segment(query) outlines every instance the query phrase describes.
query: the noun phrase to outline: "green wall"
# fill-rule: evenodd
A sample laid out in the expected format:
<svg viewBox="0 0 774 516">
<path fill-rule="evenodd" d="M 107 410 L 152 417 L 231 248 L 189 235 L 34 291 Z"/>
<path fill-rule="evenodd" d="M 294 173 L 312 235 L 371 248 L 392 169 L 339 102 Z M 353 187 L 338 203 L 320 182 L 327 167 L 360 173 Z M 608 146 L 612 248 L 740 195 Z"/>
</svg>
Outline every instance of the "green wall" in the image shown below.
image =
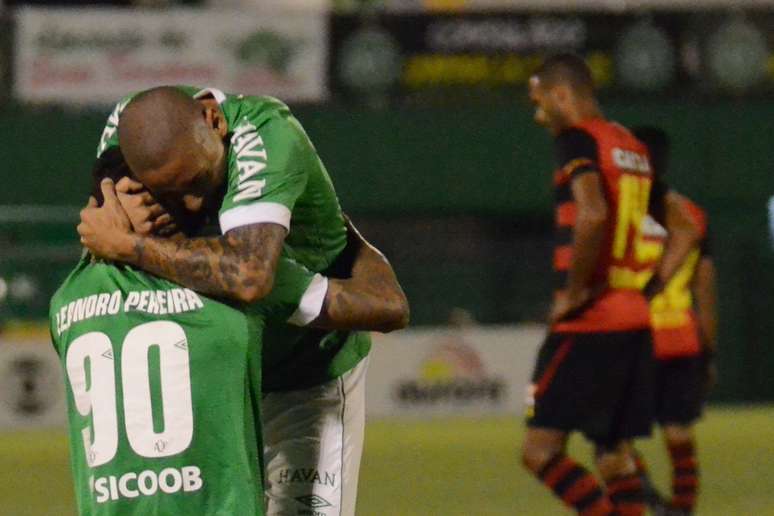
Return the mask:
<svg viewBox="0 0 774 516">
<path fill-rule="evenodd" d="M 427 213 L 480 213 L 549 212 L 551 151 L 549 137 L 533 125 L 529 108 L 521 104 L 496 108 L 426 109 L 369 111 L 339 108 L 300 108 L 295 110 L 322 154 L 350 211 L 362 213 L 390 212 Z M 719 207 L 737 203 L 748 205 L 764 200 L 773 191 L 774 154 L 770 150 L 774 102 L 723 103 L 714 105 L 673 102 L 614 103 L 607 106 L 608 114 L 626 124 L 653 123 L 664 126 L 673 136 L 675 149 L 672 183 L 703 201 Z M 0 203 L 80 203 L 85 189 L 77 174 L 88 170 L 106 114 L 8 108 L 0 110 L 0 149 L 2 177 L 11 180 L 14 187 L 0 190 Z"/>
</svg>

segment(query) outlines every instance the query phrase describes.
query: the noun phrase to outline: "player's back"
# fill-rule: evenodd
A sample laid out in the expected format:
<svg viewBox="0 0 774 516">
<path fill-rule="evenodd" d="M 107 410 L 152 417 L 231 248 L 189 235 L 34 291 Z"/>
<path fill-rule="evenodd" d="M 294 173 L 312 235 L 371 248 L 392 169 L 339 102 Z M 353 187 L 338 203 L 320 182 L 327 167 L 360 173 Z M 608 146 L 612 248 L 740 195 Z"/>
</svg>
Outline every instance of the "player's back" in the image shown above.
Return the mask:
<svg viewBox="0 0 774 516">
<path fill-rule="evenodd" d="M 682 196 L 680 198 L 701 236 L 699 243 L 691 250 L 678 270 L 665 287 L 662 292 L 653 298 L 650 303 L 651 323 L 653 331 L 654 351 L 656 356 L 663 359 L 696 355 L 701 351 L 698 324 L 693 307 L 694 303 L 691 285 L 701 258 L 709 253 L 707 222 L 706 214 L 697 204 Z M 668 236 L 666 231 L 655 219 L 664 219 L 662 214 L 649 214 L 643 229 L 644 245 L 648 247 L 648 255 L 650 259 L 650 274 L 654 269 L 663 252 L 664 245 Z"/>
<path fill-rule="evenodd" d="M 129 267 L 91 261 L 87 258 L 82 260 L 53 297 L 51 304 L 51 333 L 64 367 L 70 428 L 71 460 L 80 515 L 254 515 L 263 513 L 255 429 L 247 369 L 248 345 L 260 345 L 256 325 L 237 310 Z"/>
<path fill-rule="evenodd" d="M 557 324 L 555 331 L 623 331 L 648 328 L 648 306 L 640 292 L 642 280 L 648 273 L 648 265 L 638 253 L 642 224 L 647 211 L 652 179 L 652 172 L 646 147 L 623 126 L 600 118 L 585 121 L 570 130 L 585 134 L 594 149 L 592 160 L 600 176 L 608 206 L 607 232 L 593 277 L 594 284 L 607 286 L 605 292 L 579 318 Z M 555 183 L 557 194 L 557 222 L 559 238 L 555 259 L 555 267 L 560 274 L 567 274 L 572 255 L 564 250 L 570 249 L 572 234 L 567 228 L 574 228 L 576 207 L 570 191 L 570 181 L 574 167 L 584 166 L 588 163 L 570 163 L 556 173 Z"/>
</svg>

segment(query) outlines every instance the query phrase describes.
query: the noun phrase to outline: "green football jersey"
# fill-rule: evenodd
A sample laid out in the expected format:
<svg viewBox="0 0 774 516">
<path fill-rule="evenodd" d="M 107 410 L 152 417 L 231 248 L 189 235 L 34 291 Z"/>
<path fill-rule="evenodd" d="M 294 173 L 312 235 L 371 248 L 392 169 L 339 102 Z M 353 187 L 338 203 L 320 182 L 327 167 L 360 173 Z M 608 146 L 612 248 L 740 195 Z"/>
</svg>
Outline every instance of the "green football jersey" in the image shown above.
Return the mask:
<svg viewBox="0 0 774 516">
<path fill-rule="evenodd" d="M 263 505 L 260 425 L 259 398 L 261 335 L 266 319 L 307 321 L 315 317 L 307 293 L 321 278 L 287 259 L 281 260 L 272 294 L 245 312 L 130 267 L 82 259 L 52 298 L 50 316 L 52 340 L 63 364 L 67 394 L 72 468 L 79 514 L 104 516 L 190 514 L 213 515 L 263 515 Z"/>
<path fill-rule="evenodd" d="M 178 87 L 195 98 L 211 96 L 218 102 L 225 116 L 229 129 L 226 181 L 226 191 L 219 213 L 221 233 L 249 224 L 268 222 L 280 224 L 289 230 L 284 251 L 287 255 L 314 272 L 328 273 L 346 246 L 347 234 L 341 209 L 331 179 L 308 136 L 285 104 L 273 97 L 226 94 L 216 88 Z M 265 340 L 264 391 L 301 388 L 335 378 L 354 367 L 370 351 L 370 335 L 363 333 L 337 333 L 326 335 L 316 332 L 310 333 L 293 328 L 281 327 L 269 332 Z M 109 147 L 118 145 L 117 129 L 120 113 L 136 93 L 121 99 L 109 117 L 98 148 L 98 155 Z"/>
</svg>

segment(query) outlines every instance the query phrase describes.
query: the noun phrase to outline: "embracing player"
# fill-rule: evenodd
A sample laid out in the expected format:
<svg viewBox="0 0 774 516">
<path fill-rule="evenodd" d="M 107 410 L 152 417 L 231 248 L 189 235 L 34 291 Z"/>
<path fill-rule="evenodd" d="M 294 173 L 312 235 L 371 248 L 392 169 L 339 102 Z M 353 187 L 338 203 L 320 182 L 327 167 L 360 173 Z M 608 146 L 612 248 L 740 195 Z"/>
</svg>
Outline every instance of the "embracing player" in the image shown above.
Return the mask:
<svg viewBox="0 0 774 516">
<path fill-rule="evenodd" d="M 604 118 L 596 100 L 591 72 L 580 57 L 564 53 L 547 59 L 530 79 L 529 94 L 535 108 L 535 120 L 555 136 L 559 167 L 554 179 L 556 201 L 555 296 L 550 318 L 550 332 L 539 352 L 530 390 L 528 426 L 523 447 L 523 459 L 527 468 L 568 505 L 584 516 L 643 515 L 645 509 L 642 486 L 637 473 L 629 440 L 650 434 L 652 403 L 652 351 L 648 305 L 640 290 L 649 273 L 649 264 L 639 255 L 642 223 L 647 211 L 653 176 L 646 147 L 625 128 Z M 681 211 L 677 213 L 676 230 L 670 239 L 656 273 L 652 290 L 657 290 L 674 273 L 694 241 L 693 227 Z M 596 464 L 606 489 L 584 467 L 566 455 L 566 442 L 571 431 L 581 431 L 596 447 Z"/>
<path fill-rule="evenodd" d="M 652 299 L 650 304 L 656 366 L 655 382 L 656 404 L 655 417 L 662 429 L 664 441 L 672 466 L 672 496 L 670 502 L 662 502 L 658 496 L 652 498 L 652 508 L 657 515 L 680 516 L 692 514 L 696 505 L 699 488 L 699 467 L 694 427 L 701 414 L 708 388 L 714 383 L 714 362 L 717 320 L 716 307 L 715 271 L 709 244 L 707 215 L 696 203 L 673 191 L 668 191 L 661 181 L 667 169 L 670 146 L 668 137 L 663 130 L 653 127 L 641 127 L 634 130 L 635 135 L 648 146 L 656 179 L 654 188 L 667 190 L 665 194 L 654 199 L 672 199 L 672 203 L 654 202 L 650 203 L 648 223 L 643 228 L 645 245 L 651 246 L 654 260 L 659 257 L 668 234 L 666 210 L 676 203 L 683 205 L 691 215 L 701 239 L 663 291 Z M 642 474 L 647 475 L 644 461 L 638 463 Z"/>
<path fill-rule="evenodd" d="M 172 212 L 204 214 L 219 209 L 220 236 L 170 241 L 123 230 L 106 212 L 96 209 L 84 211 L 80 231 L 84 244 L 98 256 L 126 262 L 205 294 L 251 302 L 270 292 L 278 258 L 283 251 L 314 272 L 345 278 L 351 274 L 351 258 L 342 214 L 332 183 L 311 142 L 285 105 L 273 98 L 227 95 L 216 89 L 160 87 L 129 97 L 120 103 L 108 121 L 99 152 L 120 145 L 134 176 Z M 267 429 L 267 491 L 270 515 L 310 509 L 304 502 L 317 495 L 325 505 L 314 509 L 323 514 L 354 514 L 358 473 L 364 433 L 364 384 L 370 340 L 364 333 L 303 333 L 275 327 L 266 338 L 266 388 L 264 425 Z M 313 471 L 336 482 L 317 483 L 303 480 L 298 471 Z M 392 307 L 407 319 L 407 303 L 403 295 Z"/>
<path fill-rule="evenodd" d="M 260 417 L 260 370 L 249 371 L 250 363 L 260 362 L 262 334 L 267 321 L 274 320 L 332 328 L 365 327 L 384 328 L 400 326 L 386 299 L 400 294 L 400 288 L 388 262 L 353 230 L 351 236 L 357 243 L 351 280 L 328 280 L 283 257 L 278 261 L 273 290 L 267 297 L 240 310 L 124 264 L 102 261 L 85 255 L 51 300 L 51 333 L 65 370 L 71 435 L 71 457 L 79 515 L 219 514 L 264 515 L 264 495 L 262 487 Z M 100 184 L 103 175 L 116 175 L 98 159 L 93 203 L 120 214 L 122 209 L 109 181 Z"/>
</svg>

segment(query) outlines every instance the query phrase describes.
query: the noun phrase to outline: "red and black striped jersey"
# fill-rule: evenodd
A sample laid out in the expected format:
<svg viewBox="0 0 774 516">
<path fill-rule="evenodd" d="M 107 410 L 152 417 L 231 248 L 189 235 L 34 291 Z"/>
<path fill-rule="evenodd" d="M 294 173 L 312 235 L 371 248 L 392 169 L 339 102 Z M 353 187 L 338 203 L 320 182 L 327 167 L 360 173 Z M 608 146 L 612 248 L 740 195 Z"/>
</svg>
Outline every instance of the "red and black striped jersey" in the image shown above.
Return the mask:
<svg viewBox="0 0 774 516">
<path fill-rule="evenodd" d="M 699 243 L 688 255 L 679 269 L 660 294 L 652 299 L 650 306 L 655 356 L 662 359 L 698 355 L 701 351 L 701 345 L 698 322 L 693 307 L 693 298 L 691 285 L 701 259 L 710 255 L 707 217 L 705 212 L 695 203 L 686 198 L 681 197 L 701 237 Z M 662 252 L 667 233 L 660 225 L 653 231 L 645 231 L 644 237 L 648 245 L 655 246 L 653 267 Z M 664 221 L 659 212 L 651 210 L 654 220 Z"/>
<path fill-rule="evenodd" d="M 590 287 L 605 284 L 605 290 L 593 304 L 576 317 L 556 324 L 552 331 L 581 332 L 603 332 L 622 331 L 649 328 L 648 306 L 640 291 L 649 273 L 648 262 L 637 254 L 643 220 L 647 213 L 653 175 L 646 147 L 623 126 L 600 118 L 585 121 L 559 134 L 556 143 L 560 167 L 554 177 L 556 201 L 556 238 L 553 263 L 555 274 L 556 297 L 563 295 L 573 257 L 573 235 L 577 209 L 571 189 L 573 179 L 587 173 L 599 173 L 608 205 L 608 221 L 606 234 Z"/>
</svg>

